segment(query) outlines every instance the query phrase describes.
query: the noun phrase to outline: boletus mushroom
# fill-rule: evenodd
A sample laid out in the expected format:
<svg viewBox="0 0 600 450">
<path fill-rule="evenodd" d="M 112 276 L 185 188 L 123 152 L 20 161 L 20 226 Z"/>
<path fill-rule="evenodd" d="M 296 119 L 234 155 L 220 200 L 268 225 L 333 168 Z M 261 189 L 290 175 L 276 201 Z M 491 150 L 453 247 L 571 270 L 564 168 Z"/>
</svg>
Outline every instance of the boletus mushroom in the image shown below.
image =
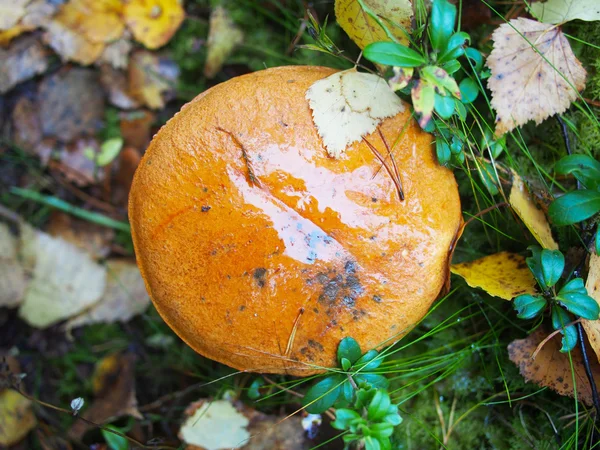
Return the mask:
<svg viewBox="0 0 600 450">
<path fill-rule="evenodd" d="M 241 370 L 306 376 L 336 365 L 336 348 L 343 337 L 352 336 L 364 350 L 390 345 L 414 327 L 442 291 L 449 273 L 449 260 L 462 220 L 458 191 L 452 172 L 438 164 L 432 148 L 433 137 L 419 129 L 408 106 L 392 117 L 380 121 L 376 130 L 350 145 L 337 159 L 329 155 L 318 132 L 306 94 L 312 83 L 336 73 L 333 69 L 318 67 L 278 67 L 238 77 L 208 89 L 182 108 L 155 136 L 137 170 L 130 193 L 129 212 L 138 264 L 153 302 L 161 316 L 184 341 L 202 355 Z"/>
</svg>

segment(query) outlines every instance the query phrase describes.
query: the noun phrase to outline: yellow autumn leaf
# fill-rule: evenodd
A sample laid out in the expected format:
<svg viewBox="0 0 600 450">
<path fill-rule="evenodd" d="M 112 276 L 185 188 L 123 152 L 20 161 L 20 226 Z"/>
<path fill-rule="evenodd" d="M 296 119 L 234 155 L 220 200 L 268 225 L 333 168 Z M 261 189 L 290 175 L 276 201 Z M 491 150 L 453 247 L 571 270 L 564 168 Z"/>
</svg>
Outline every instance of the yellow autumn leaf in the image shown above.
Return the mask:
<svg viewBox="0 0 600 450">
<path fill-rule="evenodd" d="M 62 7 L 55 19 L 74 32 L 82 35 L 88 40 L 93 43 L 107 43 L 120 38 L 124 30 L 124 25 L 121 15 L 123 7 L 121 0 L 71 0 Z"/>
<path fill-rule="evenodd" d="M 550 116 L 564 112 L 578 96 L 578 92 L 585 88 L 586 71 L 571 50 L 569 43 L 559 27 L 523 18 L 517 18 L 497 28 L 492 35 L 494 47 L 486 62 L 491 71 L 488 86 L 492 93 L 491 103 L 497 114 L 495 135 L 500 136 L 533 119 L 538 124 Z"/>
<path fill-rule="evenodd" d="M 0 446 L 10 446 L 15 444 L 22 440 L 36 425 L 36 419 L 31 409 L 31 401 L 12 389 L 5 389 L 0 394 Z"/>
<path fill-rule="evenodd" d="M 204 69 L 204 75 L 210 79 L 214 77 L 221 68 L 228 57 L 233 51 L 243 40 L 243 33 L 233 22 L 224 8 L 218 5 L 211 13 L 209 25 L 209 32 L 207 44 L 207 56 Z"/>
<path fill-rule="evenodd" d="M 59 20 L 51 20 L 45 27 L 44 41 L 60 56 L 63 61 L 74 61 L 83 65 L 89 65 L 96 61 L 102 53 L 105 47 L 103 43 L 93 43 L 64 24 Z"/>
<path fill-rule="evenodd" d="M 362 49 L 373 42 L 390 40 L 383 28 L 363 9 L 358 0 L 335 0 L 335 11 L 337 22 L 357 45 Z M 387 19 L 382 21 L 398 41 L 407 46 L 409 42 L 406 32 L 411 32 L 411 22 L 414 14 L 411 0 L 363 0 L 364 5 L 379 17 Z"/>
<path fill-rule="evenodd" d="M 7 29 L 0 31 L 0 46 L 7 46 L 14 38 L 27 31 L 33 30 L 47 23 L 51 17 L 55 14 L 58 8 L 56 5 L 48 3 L 44 0 L 34 0 L 28 3 L 23 15 L 21 16 L 19 22 Z M 1 5 L 4 0 L 0 0 L 0 17 L 2 17 L 3 9 Z M 3 18 L 0 22 L 7 19 Z M 0 25 L 0 30 L 3 28 Z"/>
<path fill-rule="evenodd" d="M 3 31 L 0 31 L 0 46 L 7 46 L 13 39 L 26 31 L 31 29 L 20 24 L 13 27 Z"/>
<path fill-rule="evenodd" d="M 588 276 L 586 283 L 586 288 L 589 295 L 600 304 L 600 257 L 594 253 L 590 256 Z M 596 354 L 599 361 L 600 361 L 600 320 L 592 320 L 582 319 L 582 325 L 588 337 L 591 346 Z"/>
<path fill-rule="evenodd" d="M 177 30 L 184 19 L 185 13 L 180 0 L 131 0 L 125 4 L 124 10 L 125 22 L 133 34 L 135 39 L 150 49 L 156 49 L 166 44 Z"/>
<path fill-rule="evenodd" d="M 144 104 L 152 109 L 160 109 L 164 107 L 165 103 L 163 95 L 171 89 L 170 80 L 163 75 L 160 70 L 160 59 L 158 55 L 144 50 L 135 52 L 132 56 L 129 66 L 129 92 L 134 99 Z"/>
<path fill-rule="evenodd" d="M 543 248 L 554 250 L 558 250 L 558 245 L 554 239 L 547 219 L 543 211 L 536 207 L 527 188 L 522 179 L 515 171 L 512 171 L 513 178 L 513 182 L 509 198 L 509 202 L 513 209 Z"/>
<path fill-rule="evenodd" d="M 536 294 L 536 283 L 534 278 L 526 264 L 525 258 L 517 254 L 506 252 L 495 253 L 477 260 L 465 263 L 455 264 L 451 266 L 451 272 L 464 278 L 469 286 L 482 289 L 491 295 L 499 297 L 507 300 L 511 300 L 515 297 L 522 294 Z"/>
</svg>

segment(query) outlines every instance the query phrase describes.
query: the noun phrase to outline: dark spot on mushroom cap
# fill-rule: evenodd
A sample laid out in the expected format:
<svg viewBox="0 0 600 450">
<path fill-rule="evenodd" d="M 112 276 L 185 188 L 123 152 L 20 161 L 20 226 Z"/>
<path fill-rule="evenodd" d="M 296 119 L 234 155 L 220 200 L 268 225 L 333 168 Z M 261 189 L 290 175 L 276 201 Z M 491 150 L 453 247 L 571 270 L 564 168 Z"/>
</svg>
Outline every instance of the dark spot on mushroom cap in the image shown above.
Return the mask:
<svg viewBox="0 0 600 450">
<path fill-rule="evenodd" d="M 267 270 L 264 268 L 258 268 L 254 270 L 253 276 L 257 283 L 260 288 L 264 287 L 266 282 L 266 276 Z"/>
<path fill-rule="evenodd" d="M 319 351 L 319 352 L 323 352 L 324 351 L 324 347 L 318 342 L 313 340 L 308 340 L 308 345 L 313 348 Z"/>
<path fill-rule="evenodd" d="M 204 212 L 208 212 L 211 208 L 211 206 L 205 205 L 201 207 L 201 211 Z"/>
</svg>

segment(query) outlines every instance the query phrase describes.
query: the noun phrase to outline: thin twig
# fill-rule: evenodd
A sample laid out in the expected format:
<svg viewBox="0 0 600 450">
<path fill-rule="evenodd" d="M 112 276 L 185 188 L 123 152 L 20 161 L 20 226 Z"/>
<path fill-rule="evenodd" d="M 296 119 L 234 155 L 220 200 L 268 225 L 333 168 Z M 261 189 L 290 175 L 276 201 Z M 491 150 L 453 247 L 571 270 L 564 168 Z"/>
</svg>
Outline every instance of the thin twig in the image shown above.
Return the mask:
<svg viewBox="0 0 600 450">
<path fill-rule="evenodd" d="M 502 207 L 509 206 L 509 203 L 505 202 L 501 202 L 484 209 L 480 211 L 476 214 L 471 217 L 468 221 L 466 221 L 463 227 L 464 228 L 471 222 L 477 218 L 495 209 L 498 209 Z"/>
<path fill-rule="evenodd" d="M 581 318 L 566 324 L 565 324 L 563 328 L 556 330 L 549 335 L 536 347 L 535 351 L 531 354 L 531 359 L 535 359 L 537 355 L 541 350 L 546 343 L 556 335 L 561 332 L 566 328 L 569 326 L 574 325 L 580 323 L 581 319 Z"/>
<path fill-rule="evenodd" d="M 379 160 L 385 168 L 393 182 L 396 187 L 400 200 L 402 201 L 404 200 L 404 196 L 400 182 L 400 181 L 395 178 L 395 174 L 385 162 L 385 160 L 376 148 L 363 136 L 362 139 L 373 153 Z"/>
</svg>

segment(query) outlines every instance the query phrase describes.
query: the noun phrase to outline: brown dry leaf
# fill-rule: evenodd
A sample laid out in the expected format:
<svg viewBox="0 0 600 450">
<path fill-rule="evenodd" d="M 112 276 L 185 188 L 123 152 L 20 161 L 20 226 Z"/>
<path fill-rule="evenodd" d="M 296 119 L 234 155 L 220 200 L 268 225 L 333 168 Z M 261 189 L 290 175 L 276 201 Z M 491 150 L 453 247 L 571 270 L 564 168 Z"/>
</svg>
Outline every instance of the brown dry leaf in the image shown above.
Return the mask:
<svg viewBox="0 0 600 450">
<path fill-rule="evenodd" d="M 119 0 L 71 0 L 62 6 L 55 20 L 59 22 L 77 34 L 81 35 L 87 40 L 92 43 L 100 43 L 105 44 L 120 38 L 124 30 L 124 24 L 121 16 L 123 8 L 123 3 Z"/>
<path fill-rule="evenodd" d="M 534 278 L 526 264 L 525 258 L 517 254 L 506 252 L 500 252 L 466 263 L 455 264 L 451 265 L 451 272 L 464 278 L 469 286 L 482 289 L 491 295 L 499 297 L 507 300 L 511 300 L 518 295 L 527 293 L 530 294 L 536 294 L 536 283 Z"/>
<path fill-rule="evenodd" d="M 586 282 L 586 287 L 588 294 L 600 304 L 600 257 L 594 252 L 590 255 L 588 276 Z M 587 320 L 582 320 L 582 325 L 585 330 L 591 346 L 600 362 L 600 320 Z"/>
<path fill-rule="evenodd" d="M 36 425 L 36 419 L 31 408 L 31 401 L 12 389 L 6 389 L 0 392 L 0 446 L 10 446 L 15 444 L 22 440 Z"/>
<path fill-rule="evenodd" d="M 357 0 L 335 0 L 335 15 L 338 23 L 355 43 L 362 49 L 373 42 L 390 40 L 383 29 L 362 8 Z M 405 45 L 409 44 L 407 34 L 399 27 L 390 24 L 394 23 L 399 25 L 410 34 L 412 27 L 413 6 L 410 0 L 363 0 L 365 6 L 379 17 L 385 17 L 389 21 L 382 21 L 399 42 Z"/>
<path fill-rule="evenodd" d="M 573 397 L 573 372 L 575 379 L 578 399 L 588 405 L 592 405 L 592 398 L 591 389 L 585 371 L 580 348 L 576 347 L 570 354 L 573 364 L 572 371 L 568 354 L 560 353 L 561 343 L 560 335 L 555 336 L 545 343 L 534 359 L 530 358 L 538 346 L 548 335 L 543 329 L 539 329 L 526 338 L 513 341 L 508 347 L 509 356 L 512 362 L 518 366 L 521 374 L 526 380 L 551 389 L 562 395 Z M 590 360 L 592 372 L 594 376 L 596 385 L 600 385 L 600 364 L 594 360 Z"/>
<path fill-rule="evenodd" d="M 46 71 L 48 64 L 48 52 L 35 36 L 24 36 L 13 42 L 7 50 L 0 49 L 0 94 L 4 94 L 18 84 Z"/>
<path fill-rule="evenodd" d="M 0 30 L 6 30 L 15 26 L 25 14 L 27 6 L 31 0 L 0 0 Z"/>
<path fill-rule="evenodd" d="M 72 244 L 24 225 L 21 229 L 21 255 L 23 267 L 30 273 L 32 278 L 26 289 L 24 299 L 19 310 L 19 316 L 33 327 L 45 328 L 60 321 L 80 313 L 94 304 L 101 298 L 106 286 L 106 269 L 92 261 L 89 255 Z"/>
<path fill-rule="evenodd" d="M 7 225 L 0 223 L 0 307 L 15 307 L 22 301 L 24 294 L 27 282 L 24 270 L 18 259 L 18 240 L 10 231 Z"/>
<path fill-rule="evenodd" d="M 179 75 L 179 70 L 175 63 L 169 59 L 160 57 L 156 54 L 145 51 L 138 51 L 132 55 L 129 67 L 129 91 L 133 97 L 143 104 L 152 109 L 161 109 L 165 106 L 165 102 L 173 96 L 175 82 Z"/>
<path fill-rule="evenodd" d="M 43 137 L 41 123 L 38 113 L 38 106 L 35 101 L 31 99 L 27 96 L 23 95 L 16 102 L 12 112 L 12 139 L 17 145 L 28 153 L 35 154 L 37 148 L 41 142 Z"/>
<path fill-rule="evenodd" d="M 110 247 L 115 235 L 114 230 L 87 221 L 76 219 L 69 215 L 58 211 L 54 211 L 51 216 L 46 231 L 55 238 L 60 238 L 74 245 L 90 254 L 93 259 L 97 260 L 105 258 L 110 252 Z"/>
<path fill-rule="evenodd" d="M 70 28 L 60 20 L 55 19 L 48 22 L 45 26 L 44 41 L 60 56 L 63 61 L 73 61 L 83 65 L 90 65 L 98 59 L 104 50 L 105 43 L 94 43 Z"/>
<path fill-rule="evenodd" d="M 89 155 L 97 155 L 100 151 L 100 144 L 96 138 L 79 138 L 70 146 L 61 148 L 59 155 L 59 161 L 52 161 L 49 168 L 60 172 L 67 180 L 80 187 L 84 187 L 89 185 L 98 183 L 104 179 L 105 172 L 99 169 L 94 159 Z"/>
<path fill-rule="evenodd" d="M 181 0 L 131 0 L 125 4 L 124 10 L 125 22 L 133 34 L 135 39 L 140 42 L 149 49 L 156 49 L 163 46 L 170 40 L 181 24 L 185 16 L 185 12 L 181 4 Z"/>
<path fill-rule="evenodd" d="M 77 317 L 68 321 L 66 325 L 67 330 L 84 325 L 95 323 L 102 323 L 126 322 L 136 315 L 143 313 L 147 308 L 150 301 L 140 272 L 135 262 L 123 260 L 110 260 L 106 262 L 107 276 L 107 283 L 106 290 L 100 301 L 89 310 Z"/>
<path fill-rule="evenodd" d="M 129 193 L 133 179 L 134 174 L 141 160 L 141 153 L 136 147 L 127 146 L 122 151 L 119 157 L 119 166 L 115 180 L 116 182 L 113 191 L 113 204 L 120 205 L 126 208 L 128 203 Z"/>
<path fill-rule="evenodd" d="M 133 46 L 128 36 L 115 41 L 106 45 L 102 54 L 96 63 L 105 64 L 103 63 L 109 64 L 116 69 L 126 69 L 129 62 L 129 54 Z"/>
<path fill-rule="evenodd" d="M 180 438 L 187 444 L 186 450 L 216 450 L 223 449 L 266 450 L 306 450 L 311 447 L 305 438 L 300 416 L 294 416 L 289 418 L 266 415 L 244 405 L 240 402 L 231 402 L 227 400 L 217 400 L 203 399 L 189 405 L 185 412 L 186 418 L 179 431 Z"/>
<path fill-rule="evenodd" d="M 66 144 L 84 135 L 93 136 L 103 127 L 104 113 L 104 97 L 97 73 L 91 69 L 67 67 L 47 77 L 40 83 L 38 97 L 39 110 L 44 136 L 55 137 Z"/>
<path fill-rule="evenodd" d="M 509 198 L 509 203 L 535 238 L 543 248 L 554 250 L 558 250 L 558 245 L 554 239 L 547 219 L 543 211 L 536 207 L 530 194 L 521 177 L 514 171 L 512 170 L 513 182 Z"/>
<path fill-rule="evenodd" d="M 100 67 L 100 81 L 105 90 L 108 94 L 108 99 L 111 104 L 121 109 L 133 109 L 139 107 L 140 103 L 130 95 L 128 81 L 125 73 L 112 67 L 111 65 L 105 64 Z"/>
<path fill-rule="evenodd" d="M 83 412 L 83 418 L 102 425 L 122 416 L 131 416 L 139 419 L 143 418 L 137 407 L 137 402 L 135 390 L 135 355 L 118 353 L 105 357 L 97 364 L 92 380 L 95 398 L 91 405 Z M 77 421 L 72 427 L 68 434 L 71 439 L 80 440 L 92 426 L 82 421 Z"/>
<path fill-rule="evenodd" d="M 217 6 L 211 12 L 209 24 L 209 33 L 207 43 L 207 55 L 204 70 L 204 75 L 211 80 L 219 71 L 224 63 L 237 46 L 243 42 L 243 33 L 234 23 L 229 16 L 228 11 L 221 6 Z"/>
<path fill-rule="evenodd" d="M 564 112 L 578 96 L 578 92 L 585 88 L 586 71 L 574 55 L 566 38 L 558 27 L 523 18 L 517 18 L 497 28 L 493 33 L 494 47 L 486 63 L 491 70 L 488 86 L 492 93 L 491 103 L 497 113 L 495 134 L 500 136 L 533 119 L 538 124 L 550 116 Z"/>
</svg>

